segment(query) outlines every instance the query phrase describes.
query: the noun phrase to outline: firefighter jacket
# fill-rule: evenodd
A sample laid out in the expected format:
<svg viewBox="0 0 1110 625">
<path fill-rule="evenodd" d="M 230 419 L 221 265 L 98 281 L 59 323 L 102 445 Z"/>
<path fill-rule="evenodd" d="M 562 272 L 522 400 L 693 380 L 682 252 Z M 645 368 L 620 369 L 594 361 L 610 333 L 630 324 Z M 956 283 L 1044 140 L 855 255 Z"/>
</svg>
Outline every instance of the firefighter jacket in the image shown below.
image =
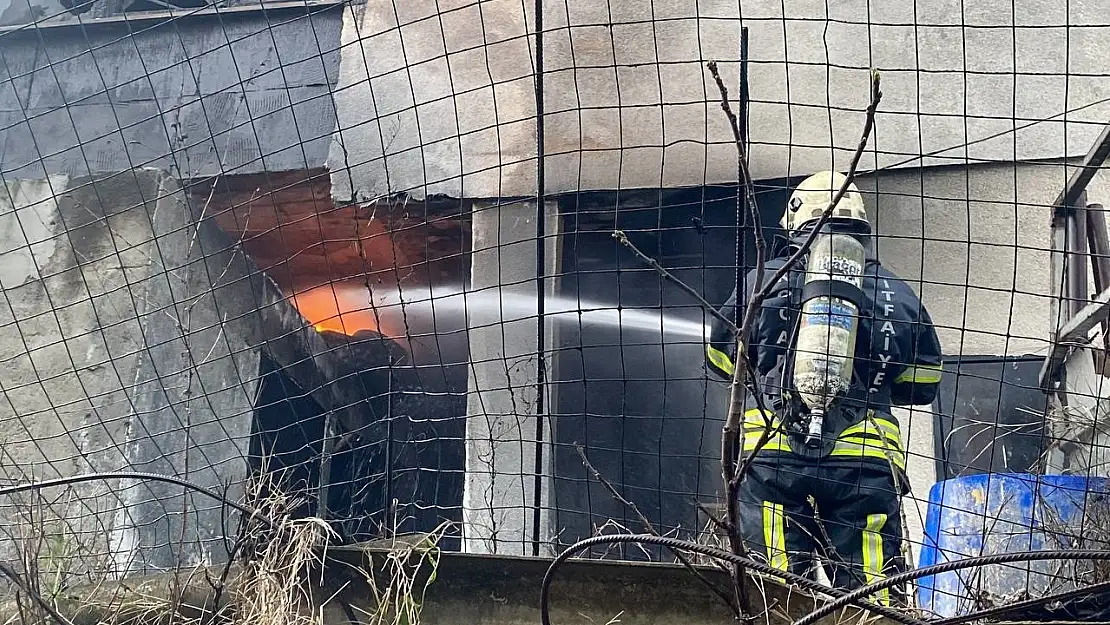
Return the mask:
<svg viewBox="0 0 1110 625">
<path fill-rule="evenodd" d="M 941 378 L 941 347 L 930 316 L 909 285 L 881 266 L 868 245 L 862 283 L 864 302 L 860 308 L 852 388 L 845 403 L 862 408 L 846 423 L 834 424 L 835 436 L 851 438 L 852 433 L 881 436 L 884 432 L 896 440 L 904 466 L 904 453 L 897 421 L 889 414 L 889 406 L 926 405 L 934 401 Z M 806 260 L 804 256 L 771 290 L 753 319 L 747 356 L 754 369 L 768 406 L 774 405 L 776 412 L 788 412 L 789 403 L 782 404 L 783 391 L 790 393 L 786 359 L 793 357 L 790 349 L 798 323 Z M 706 353 L 707 369 L 721 380 L 731 380 L 735 365 L 736 343 L 734 331 L 714 317 Z M 719 312 L 739 326 L 755 283 L 757 273 L 750 271 L 744 282 L 746 293 L 739 299 L 735 289 Z M 764 280 L 768 280 L 800 246 L 800 238 L 790 241 L 780 241 L 776 255 L 765 264 Z M 749 410 L 745 417 L 745 430 L 749 429 L 749 422 L 763 422 L 759 410 Z M 775 439 L 764 449 L 790 448 L 785 436 L 780 443 Z M 882 414 L 880 419 L 863 419 L 864 415 Z M 852 455 L 841 447 L 838 455 Z"/>
</svg>

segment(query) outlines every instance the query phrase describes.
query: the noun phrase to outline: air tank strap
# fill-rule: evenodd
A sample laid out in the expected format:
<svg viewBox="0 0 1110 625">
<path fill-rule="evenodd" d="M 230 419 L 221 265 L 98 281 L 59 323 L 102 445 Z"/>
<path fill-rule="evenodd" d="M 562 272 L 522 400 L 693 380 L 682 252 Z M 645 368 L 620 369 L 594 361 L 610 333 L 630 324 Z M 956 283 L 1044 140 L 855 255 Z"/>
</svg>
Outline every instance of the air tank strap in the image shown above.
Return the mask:
<svg viewBox="0 0 1110 625">
<path fill-rule="evenodd" d="M 796 401 L 792 402 L 790 395 L 795 344 L 800 323 L 799 313 L 804 299 L 803 295 L 804 267 L 809 258 L 807 253 L 798 264 L 789 270 L 787 278 L 787 285 L 789 296 L 789 315 L 793 322 L 789 329 L 788 339 L 786 348 L 778 358 L 774 367 L 768 372 L 767 381 L 772 381 L 775 387 L 772 399 L 776 411 L 781 413 L 783 408 L 787 408 L 785 416 L 787 421 L 798 416 Z"/>
<path fill-rule="evenodd" d="M 816 297 L 834 297 L 849 301 L 861 310 L 864 306 L 865 298 L 863 291 L 858 287 L 846 281 L 834 279 L 825 279 L 807 282 L 802 289 L 801 301 L 805 302 Z"/>
</svg>

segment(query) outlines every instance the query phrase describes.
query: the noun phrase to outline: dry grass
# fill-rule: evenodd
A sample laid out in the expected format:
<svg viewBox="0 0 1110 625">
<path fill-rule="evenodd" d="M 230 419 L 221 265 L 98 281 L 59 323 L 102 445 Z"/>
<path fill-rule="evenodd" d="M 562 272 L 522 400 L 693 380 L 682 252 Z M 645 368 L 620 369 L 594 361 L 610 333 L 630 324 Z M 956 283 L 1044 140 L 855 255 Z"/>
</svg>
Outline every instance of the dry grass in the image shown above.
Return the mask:
<svg viewBox="0 0 1110 625">
<path fill-rule="evenodd" d="M 1055 509 L 1038 499 L 1037 513 L 1041 520 L 1045 548 L 1058 549 L 1107 549 L 1110 545 L 1110 502 L 1104 493 L 1088 493 L 1075 503 L 1080 509 L 1077 517 L 1065 522 Z M 1110 581 L 1110 562 L 1095 560 L 1068 560 L 1070 561 L 1046 563 L 1053 568 L 1043 572 L 1048 578 L 1042 595 Z"/>
<path fill-rule="evenodd" d="M 62 616 L 60 620 L 44 612 L 26 594 L 7 605 L 7 597 L 0 599 L 0 625 L 272 625 L 323 625 L 325 606 L 335 599 L 324 591 L 324 562 L 328 549 L 338 537 L 329 525 L 319 518 L 292 518 L 289 513 L 302 503 L 263 478 L 249 481 L 243 501 L 258 513 L 242 520 L 230 545 L 231 557 L 225 565 L 178 571 L 168 575 L 100 582 L 69 590 L 66 586 L 64 557 L 70 549 L 35 540 L 36 549 L 25 549 L 20 564 L 29 586 Z M 446 525 L 414 542 L 394 544 L 380 571 L 367 571 L 366 580 L 375 609 L 348 607 L 364 613 L 358 620 L 371 625 L 418 625 L 425 591 L 434 580 L 439 560 L 438 542 L 446 530 Z"/>
<path fill-rule="evenodd" d="M 277 520 L 272 525 L 257 518 L 246 519 L 239 540 L 241 569 L 229 586 L 231 590 L 229 597 L 234 613 L 229 621 L 246 625 L 322 625 L 322 613 L 314 604 L 312 588 L 322 584 L 323 557 L 330 542 L 337 537 L 329 525 L 319 518 L 292 519 L 287 514 L 301 503 L 259 481 L 253 490 L 253 504 L 262 517 Z"/>
<path fill-rule="evenodd" d="M 370 611 L 352 606 L 353 610 L 363 615 L 360 621 L 368 625 L 416 625 L 420 623 L 425 593 L 437 576 L 440 552 L 437 544 L 450 526 L 449 522 L 444 524 L 417 540 L 395 541 L 378 571 L 368 571 L 365 579 L 373 598 L 374 609 Z"/>
</svg>

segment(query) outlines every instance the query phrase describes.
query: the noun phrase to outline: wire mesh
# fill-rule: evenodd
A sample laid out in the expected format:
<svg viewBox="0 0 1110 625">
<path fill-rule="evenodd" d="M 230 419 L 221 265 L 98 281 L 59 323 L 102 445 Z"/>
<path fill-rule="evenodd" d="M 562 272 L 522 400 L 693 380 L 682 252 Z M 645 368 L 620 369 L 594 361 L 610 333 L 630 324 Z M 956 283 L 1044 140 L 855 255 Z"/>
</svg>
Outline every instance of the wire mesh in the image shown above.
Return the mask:
<svg viewBox="0 0 1110 625">
<path fill-rule="evenodd" d="M 348 543 L 447 528 L 441 547 L 479 553 L 548 555 L 599 532 L 646 531 L 717 544 L 713 515 L 722 515 L 721 430 L 728 412 L 729 387 L 706 373 L 709 311 L 664 272 L 719 308 L 756 265 L 755 214 L 767 236 L 777 235 L 793 189 L 814 171 L 847 168 L 859 141 L 873 68 L 881 72 L 883 97 L 855 179 L 875 232 L 871 246 L 883 266 L 914 289 L 933 319 L 944 357 L 943 375 L 933 403 L 892 408 L 906 450 L 907 495 L 880 494 L 891 525 L 871 530 L 859 469 L 810 490 L 828 489 L 827 521 L 864 560 L 868 531 L 914 564 L 1022 548 L 1104 546 L 1110 526 L 1100 510 L 1107 474 L 1104 379 L 1110 247 L 1101 203 L 1109 188 L 1098 150 L 1110 105 L 1101 42 L 1110 31 L 1099 3 L 1071 1 L 827 3 L 538 0 L 235 2 L 20 0 L 0 9 L 0 172 L 7 192 L 0 199 L 0 463 L 5 486 L 114 470 L 173 475 L 239 500 L 253 475 L 300 497 L 295 515 L 324 517 Z M 219 501 L 176 485 L 115 477 L 0 496 L 0 554 L 61 587 L 84 579 L 169 569 L 225 559 L 237 514 Z M 925 600 L 948 616 L 974 605 L 1106 580 L 1101 564 L 1048 562 L 935 577 Z M 716 60 L 739 118 L 756 204 L 746 201 L 734 138 L 706 63 Z M 666 551 L 623 545 L 590 556 L 670 560 Z M 796 477 L 777 471 L 767 482 L 790 491 Z M 788 523 L 811 524 L 815 515 L 800 509 Z M 761 520 L 758 500 L 740 516 Z"/>
</svg>

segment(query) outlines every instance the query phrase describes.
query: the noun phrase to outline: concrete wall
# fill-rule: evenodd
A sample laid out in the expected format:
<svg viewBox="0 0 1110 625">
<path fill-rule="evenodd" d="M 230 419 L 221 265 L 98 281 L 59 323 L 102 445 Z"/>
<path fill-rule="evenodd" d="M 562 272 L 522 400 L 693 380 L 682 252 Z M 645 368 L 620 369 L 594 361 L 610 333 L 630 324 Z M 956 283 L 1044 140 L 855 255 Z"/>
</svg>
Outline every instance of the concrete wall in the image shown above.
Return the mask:
<svg viewBox="0 0 1110 625">
<path fill-rule="evenodd" d="M 544 543 L 551 537 L 550 512 L 551 448 L 553 385 L 547 385 L 541 410 L 538 394 L 540 355 L 537 295 L 537 202 L 518 202 L 475 206 L 472 215 L 472 273 L 470 289 L 465 296 L 471 364 L 467 395 L 466 475 L 463 494 L 463 530 L 465 552 L 530 555 L 535 531 Z M 557 204 L 551 203 L 544 209 L 545 231 L 551 234 L 544 247 L 545 276 L 557 276 Z M 550 380 L 554 357 L 545 353 L 546 380 Z M 548 296 L 557 288 L 553 278 L 546 280 Z M 555 327 L 549 320 L 544 332 L 549 338 Z M 539 529 L 533 513 L 540 507 Z M 536 474 L 544 477 L 537 491 Z"/>
<path fill-rule="evenodd" d="M 26 24 L 45 19 L 63 19 L 73 16 L 66 11 L 65 6 L 57 0 L 0 0 L 0 26 L 7 26 L 19 24 Z"/>
<path fill-rule="evenodd" d="M 730 586 L 727 573 L 711 566 L 701 566 L 702 581 L 677 564 L 638 564 L 571 559 L 563 564 L 551 581 L 548 609 L 551 622 L 587 625 L 591 623 L 717 625 L 735 618 L 727 606 L 706 587 L 706 582 L 722 589 Z M 419 622 L 449 625 L 533 625 L 541 620 L 538 593 L 550 565 L 548 559 L 505 557 L 491 558 L 467 554 L 431 552 L 411 568 L 413 584 L 420 588 Z M 69 589 L 57 600 L 56 609 L 62 616 L 77 623 L 96 623 L 114 618 L 135 620 L 150 619 L 152 599 L 194 606 L 213 606 L 234 610 L 257 597 L 254 572 L 242 566 L 232 566 L 228 584 L 217 589 L 208 580 L 221 576 L 223 567 L 97 584 L 84 584 Z M 403 535 L 396 541 L 386 539 L 368 547 L 329 546 L 321 566 L 312 570 L 311 581 L 302 585 L 292 616 L 327 625 L 367 625 L 381 621 L 380 590 L 395 579 L 390 565 L 408 545 Z M 769 578 L 750 576 L 747 587 L 751 610 L 767 625 L 789 625 L 826 602 L 825 598 Z M 850 608 L 818 620 L 814 625 L 826 625 L 863 619 L 875 625 L 890 625 L 891 621 Z M 19 600 L 0 596 L 0 619 L 15 621 L 26 608 Z"/>
<path fill-rule="evenodd" d="M 139 170 L 102 178 L 53 178 L 38 181 L 8 180 L 0 206 L 2 285 L 0 348 L 0 476 L 15 482 L 109 471 L 142 471 L 175 476 L 218 492 L 242 493 L 262 353 L 287 366 L 291 376 L 350 428 L 346 407 L 356 404 L 341 388 L 324 382 L 335 377 L 336 363 L 326 360 L 326 347 L 270 282 L 215 225 L 186 200 L 173 178 L 155 170 Z M 227 515 L 218 502 L 176 486 L 144 480 L 115 479 L 44 491 L 45 511 L 32 508 L 26 498 L 5 498 L 0 509 L 5 525 L 29 531 L 28 513 L 46 517 L 42 530 L 73 551 L 67 567 L 118 572 L 155 569 L 221 560 Z M 0 540 L 6 558 L 19 541 L 8 531 Z"/>
<path fill-rule="evenodd" d="M 0 40 L 0 164 L 6 178 L 43 178 L 48 173 L 81 176 L 146 167 L 164 168 L 180 178 L 322 167 L 336 119 L 330 94 L 338 75 L 340 16 L 338 8 L 314 8 L 310 16 L 304 8 L 260 11 L 231 10 L 158 20 L 111 21 L 81 26 L 54 25 L 4 33 Z"/>
<path fill-rule="evenodd" d="M 54 178 L 44 181 L 8 181 L 3 217 L 7 222 L 4 286 L 3 395 L 4 475 L 19 481 L 130 468 L 179 475 L 211 486 L 220 484 L 219 472 L 233 479 L 237 471 L 220 465 L 242 457 L 241 443 L 249 432 L 251 399 L 257 374 L 257 354 L 242 353 L 213 321 L 209 302 L 194 308 L 179 300 L 198 285 L 190 247 L 189 212 L 171 181 L 154 171 L 123 174 L 105 180 Z M 75 514 L 69 532 L 91 532 L 96 539 L 85 545 L 86 554 L 113 559 L 115 568 L 141 567 L 163 560 L 149 551 L 168 548 L 171 528 L 181 528 L 179 487 L 171 495 L 165 485 L 129 483 L 115 480 L 76 487 L 62 510 Z M 219 531 L 219 519 L 197 517 L 204 539 Z M 216 416 L 228 418 L 218 429 L 229 433 L 222 441 L 214 435 Z M 8 501 L 9 515 L 28 511 Z M 212 511 L 212 502 L 197 501 L 201 509 Z M 204 557 L 196 552 L 185 560 Z"/>
<path fill-rule="evenodd" d="M 867 99 L 869 67 L 882 69 L 884 98 L 872 147 L 861 167 L 916 166 L 927 153 L 926 164 L 987 160 L 1043 159 L 1082 154 L 1109 111 L 1110 81 L 1104 75 L 1102 12 L 1094 1 L 1062 5 L 1054 0 L 987 0 L 967 9 L 954 0 L 890 3 L 755 0 L 743 3 L 743 24 L 750 28 L 752 169 L 755 178 L 779 178 L 844 164 L 857 143 Z M 522 196 L 536 193 L 533 4 L 504 0 L 448 6 L 429 0 L 367 0 L 360 11 L 345 11 L 339 87 L 336 96 L 338 127 L 329 157 L 336 197 L 404 191 L 482 197 Z M 734 96 L 738 72 L 739 3 L 728 0 L 697 2 L 627 0 L 617 4 L 578 0 L 544 2 L 546 191 L 687 186 L 736 181 L 732 138 L 704 62 L 716 59 Z"/>
<path fill-rule="evenodd" d="M 886 266 L 915 286 L 932 315 L 947 354 L 984 355 L 1045 353 L 1049 335 L 1049 207 L 1070 173 L 1063 162 L 1047 163 L 1003 163 L 883 173 L 862 178 L 859 183 L 874 214 L 880 257 Z M 1110 199 L 1110 178 L 1100 173 L 1088 189 L 1088 202 Z"/>
</svg>

